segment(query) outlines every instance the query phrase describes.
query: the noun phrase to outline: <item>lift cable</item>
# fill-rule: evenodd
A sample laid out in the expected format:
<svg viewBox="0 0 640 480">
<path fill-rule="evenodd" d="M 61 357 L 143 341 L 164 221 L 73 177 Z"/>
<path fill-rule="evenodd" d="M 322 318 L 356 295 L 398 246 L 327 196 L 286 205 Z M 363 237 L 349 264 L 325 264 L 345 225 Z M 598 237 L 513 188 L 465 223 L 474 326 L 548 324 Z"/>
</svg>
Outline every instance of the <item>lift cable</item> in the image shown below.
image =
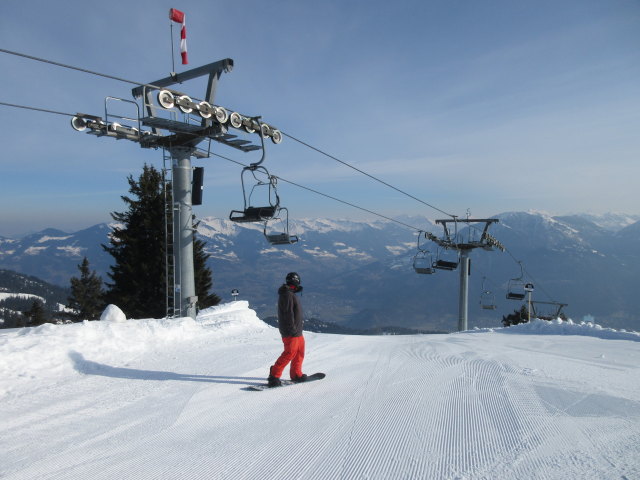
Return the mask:
<svg viewBox="0 0 640 480">
<path fill-rule="evenodd" d="M 456 218 L 456 216 L 438 208 L 384 181 L 352 165 L 309 144 L 283 131 L 280 131 L 283 135 L 311 149 L 336 161 L 368 177 L 410 198 L 452 218 Z"/>
<path fill-rule="evenodd" d="M 292 185 L 338 202 L 377 216 L 401 225 L 413 230 L 420 232 L 425 230 L 408 224 L 393 218 L 389 217 L 349 202 L 311 188 L 283 178 L 278 176 L 275 177 L 279 180 Z M 211 152 L 211 154 L 215 156 L 231 162 L 244 167 L 248 167 L 245 164 L 222 155 Z"/>
<path fill-rule="evenodd" d="M 5 49 L 0 48 L 0 52 L 25 58 L 36 61 L 53 65 L 94 75 L 131 84 L 138 86 L 144 86 L 156 88 L 161 88 L 145 83 L 137 82 L 106 74 L 101 73 L 78 67 L 73 66 L 50 60 L 21 53 Z"/>
<path fill-rule="evenodd" d="M 276 177 L 282 181 L 288 183 L 297 187 L 325 197 L 352 207 L 396 223 L 404 226 L 410 229 L 420 232 L 425 230 L 392 218 L 338 198 L 299 184 L 281 177 Z M 67 113 L 27 106 L 8 103 L 0 101 L 0 105 L 3 105 L 12 107 L 63 115 L 72 117 L 76 115 L 76 114 Z M 237 164 L 244 167 L 248 166 L 243 163 L 213 152 L 209 152 L 213 155 Z"/>
<path fill-rule="evenodd" d="M 63 112 L 34 107 L 20 105 L 8 103 L 0 101 L 0 105 L 8 106 L 11 107 L 24 109 L 49 113 L 67 116 L 73 117 L 77 114 L 71 114 Z"/>
<path fill-rule="evenodd" d="M 524 273 L 532 280 L 534 284 L 536 289 L 540 289 L 547 297 L 550 301 L 555 301 L 551 295 L 545 290 L 541 283 L 539 283 L 527 269 L 521 261 L 518 261 L 509 249 L 505 248 L 505 250 L 511 257 L 515 262 L 520 264 Z"/>
<path fill-rule="evenodd" d="M 340 163 L 412 199 L 452 218 L 456 218 L 456 216 L 434 206 L 362 170 L 299 139 L 283 132 L 280 133 L 299 143 Z M 139 86 L 145 86 L 155 88 L 161 88 L 150 84 L 138 82 L 74 66 L 22 53 L 0 48 L 0 52 L 25 58 L 36 61 L 41 62 L 98 76 Z"/>
<path fill-rule="evenodd" d="M 545 290 L 541 283 L 538 282 L 525 267 L 522 261 L 518 260 L 514 255 L 507 247 L 503 245 L 504 247 L 504 251 L 507 252 L 512 259 L 515 263 L 520 265 L 524 274 L 531 279 L 535 286 L 535 288 L 539 288 L 546 296 L 550 301 L 555 301 L 551 295 Z M 474 229 L 480 232 L 482 231 L 473 225 L 469 224 L 469 229 Z"/>
<path fill-rule="evenodd" d="M 457 217 L 419 199 L 357 168 L 282 131 L 282 134 L 301 144 L 341 163 L 413 199 L 430 207 L 431 208 L 455 219 Z M 404 226 L 410 229 L 420 232 L 424 230 L 378 213 L 313 189 L 282 178 L 278 177 L 282 181 L 333 200 Z M 0 52 L 11 54 L 42 62 L 112 79 L 132 84 L 139 85 L 154 86 L 152 85 L 132 81 L 72 66 L 0 48 Z M 39 108 L 9 103 L 0 101 L 0 105 L 72 117 L 77 114 L 74 114 Z M 549 299 L 554 299 L 548 293 L 523 266 L 523 270 L 537 285 Z M 242 163 L 212 152 L 212 154 L 219 157 L 246 167 L 247 166 Z M 506 246 L 505 249 L 516 263 L 520 263 L 511 252 Z"/>
<path fill-rule="evenodd" d="M 283 178 L 277 177 L 280 180 L 300 188 L 349 206 L 393 222 L 413 230 L 420 232 L 424 232 L 425 230 L 384 215 L 330 195 Z M 0 101 L 0 105 L 60 115 L 73 117 L 77 114 L 69 113 L 9 103 Z M 248 166 L 247 165 L 222 155 L 211 152 L 211 154 L 218 157 L 244 167 Z M 553 299 L 526 269 L 523 265 L 524 271 L 548 297 L 549 299 Z M 505 250 L 516 263 L 520 263 L 508 248 L 505 247 Z M 477 228 L 470 224 L 470 228 Z M 438 210 L 445 214 L 450 215 L 445 212 Z M 326 155 L 326 153 L 320 152 Z M 315 149 L 314 147 L 309 147 Z"/>
</svg>

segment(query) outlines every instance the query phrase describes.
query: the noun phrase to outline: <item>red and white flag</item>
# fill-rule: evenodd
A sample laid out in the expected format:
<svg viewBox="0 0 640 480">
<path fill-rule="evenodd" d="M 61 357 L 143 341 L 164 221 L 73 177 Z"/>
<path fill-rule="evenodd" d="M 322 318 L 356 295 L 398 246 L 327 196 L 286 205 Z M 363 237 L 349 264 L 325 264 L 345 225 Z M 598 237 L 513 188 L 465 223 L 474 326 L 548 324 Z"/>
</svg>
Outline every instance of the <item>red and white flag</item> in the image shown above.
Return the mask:
<svg viewBox="0 0 640 480">
<path fill-rule="evenodd" d="M 181 36 L 180 47 L 182 60 L 182 64 L 184 65 L 188 64 L 187 50 L 186 37 L 186 15 L 181 11 L 174 8 L 170 8 L 169 15 L 170 20 L 174 22 L 181 23 Z"/>
</svg>

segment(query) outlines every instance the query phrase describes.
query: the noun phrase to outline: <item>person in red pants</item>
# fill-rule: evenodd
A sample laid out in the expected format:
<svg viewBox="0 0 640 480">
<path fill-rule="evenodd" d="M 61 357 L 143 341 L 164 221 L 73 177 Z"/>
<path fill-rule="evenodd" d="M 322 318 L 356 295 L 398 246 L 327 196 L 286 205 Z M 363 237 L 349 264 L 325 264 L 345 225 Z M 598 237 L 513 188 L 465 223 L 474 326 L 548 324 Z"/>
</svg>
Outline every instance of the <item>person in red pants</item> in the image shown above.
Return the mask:
<svg viewBox="0 0 640 480">
<path fill-rule="evenodd" d="M 290 379 L 295 382 L 303 382 L 307 380 L 307 375 L 302 372 L 302 366 L 305 354 L 305 340 L 303 334 L 303 313 L 301 305 L 296 293 L 301 292 L 303 288 L 300 284 L 300 277 L 295 271 L 287 274 L 285 282 L 278 290 L 278 321 L 279 329 L 284 345 L 284 350 L 270 370 L 268 381 L 270 387 L 282 386 L 280 378 L 286 366 L 290 363 Z"/>
</svg>

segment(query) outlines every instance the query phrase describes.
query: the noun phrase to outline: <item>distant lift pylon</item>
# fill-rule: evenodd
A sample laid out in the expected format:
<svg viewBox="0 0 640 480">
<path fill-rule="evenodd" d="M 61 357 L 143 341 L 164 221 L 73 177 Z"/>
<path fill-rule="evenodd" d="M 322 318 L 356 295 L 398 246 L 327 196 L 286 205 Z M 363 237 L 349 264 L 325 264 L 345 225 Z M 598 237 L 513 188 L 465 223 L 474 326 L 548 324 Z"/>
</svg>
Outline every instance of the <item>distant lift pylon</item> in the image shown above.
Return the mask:
<svg viewBox="0 0 640 480">
<path fill-rule="evenodd" d="M 429 233 L 424 234 L 440 247 L 439 252 L 454 249 L 459 257 L 459 262 L 454 262 L 450 260 L 436 261 L 433 266 L 441 269 L 452 270 L 460 266 L 459 314 L 458 325 L 458 331 L 468 330 L 468 278 L 470 274 L 470 261 L 469 254 L 473 249 L 482 248 L 489 251 L 495 248 L 504 251 L 504 246 L 487 232 L 490 225 L 499 221 L 495 218 L 491 219 L 460 219 L 456 217 L 436 220 L 436 224 L 441 224 L 445 233 L 441 238 Z M 464 223 L 468 226 L 466 239 L 457 231 L 459 223 Z M 478 231 L 482 233 L 477 239 L 472 233 L 471 224 L 484 224 L 483 229 L 474 228 L 473 232 Z M 453 223 L 453 232 L 448 226 Z"/>
</svg>

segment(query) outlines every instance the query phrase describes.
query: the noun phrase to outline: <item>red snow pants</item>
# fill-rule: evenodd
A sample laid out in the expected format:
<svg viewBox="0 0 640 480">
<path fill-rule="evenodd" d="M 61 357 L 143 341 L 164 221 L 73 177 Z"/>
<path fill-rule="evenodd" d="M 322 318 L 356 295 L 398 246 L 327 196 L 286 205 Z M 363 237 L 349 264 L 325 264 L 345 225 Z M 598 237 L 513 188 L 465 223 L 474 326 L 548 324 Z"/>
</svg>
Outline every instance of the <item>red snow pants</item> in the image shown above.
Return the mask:
<svg viewBox="0 0 640 480">
<path fill-rule="evenodd" d="M 283 337 L 284 350 L 275 363 L 270 369 L 270 373 L 273 377 L 280 378 L 286 366 L 290 363 L 290 378 L 294 379 L 302 376 L 302 366 L 305 354 L 305 340 L 303 336 L 297 337 Z"/>
</svg>

